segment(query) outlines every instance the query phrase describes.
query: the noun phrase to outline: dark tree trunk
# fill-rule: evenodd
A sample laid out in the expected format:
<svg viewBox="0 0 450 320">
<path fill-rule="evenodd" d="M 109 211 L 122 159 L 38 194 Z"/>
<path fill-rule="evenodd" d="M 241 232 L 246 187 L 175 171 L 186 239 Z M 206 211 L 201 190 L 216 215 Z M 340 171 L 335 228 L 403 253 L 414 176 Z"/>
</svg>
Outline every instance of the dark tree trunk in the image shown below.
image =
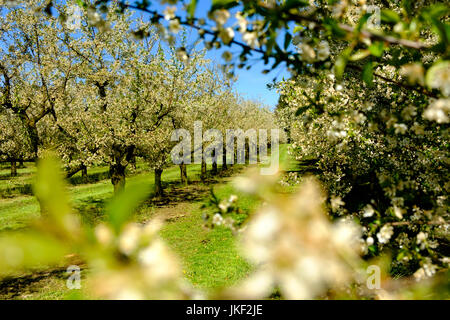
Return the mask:
<svg viewBox="0 0 450 320">
<path fill-rule="evenodd" d="M 212 171 L 211 170 L 212 174 L 212 175 L 216 175 L 218 173 L 218 169 L 217 160 L 215 149 L 213 150 L 213 154 Z"/>
<path fill-rule="evenodd" d="M 155 169 L 155 195 L 159 197 L 163 196 L 164 195 L 163 191 L 162 182 L 161 178 L 163 170 L 161 169 Z"/>
<path fill-rule="evenodd" d="M 16 177 L 17 175 L 17 165 L 16 161 L 11 161 L 11 177 Z"/>
<path fill-rule="evenodd" d="M 129 162 L 134 170 L 136 170 L 136 157 L 133 153 L 132 156 L 129 157 Z"/>
<path fill-rule="evenodd" d="M 30 140 L 31 146 L 33 152 L 33 156 L 37 161 L 38 155 L 38 150 L 40 141 L 38 132 L 36 124 L 37 123 L 33 121 L 29 121 L 28 118 L 27 119 L 23 119 L 22 122 L 26 121 L 26 129 Z"/>
<path fill-rule="evenodd" d="M 66 177 L 67 179 L 70 178 L 81 170 L 82 170 L 83 166 L 84 165 L 79 165 L 77 166 L 72 168 L 66 169 Z"/>
<path fill-rule="evenodd" d="M 110 165 L 110 173 L 111 181 L 114 187 L 114 193 L 116 194 L 122 190 L 125 186 L 125 171 L 126 167 L 120 164 L 113 164 L 115 165 Z"/>
<path fill-rule="evenodd" d="M 186 164 L 181 164 L 179 165 L 180 169 L 180 174 L 181 182 L 183 185 L 187 185 L 188 183 L 187 171 L 187 167 Z"/>
<path fill-rule="evenodd" d="M 82 177 L 87 177 L 88 173 L 87 172 L 87 167 L 85 166 L 83 166 L 82 171 Z"/>
<path fill-rule="evenodd" d="M 82 175 L 82 179 L 83 181 L 87 181 L 88 179 L 87 167 L 84 165 L 82 165 L 82 170 L 81 168 Z"/>
<path fill-rule="evenodd" d="M 223 171 L 227 170 L 226 155 L 226 147 L 224 142 L 223 146 L 223 150 L 222 153 L 223 151 L 222 160 L 222 169 Z"/>
<path fill-rule="evenodd" d="M 250 146 L 249 141 L 246 140 L 245 145 L 245 164 L 249 164 L 250 162 Z"/>
<path fill-rule="evenodd" d="M 203 159 L 202 158 L 201 169 L 201 174 L 200 176 L 202 181 L 205 181 L 206 179 L 207 169 L 207 165 L 205 160 Z"/>
<path fill-rule="evenodd" d="M 19 164 L 19 168 L 24 168 L 25 167 L 24 162 L 23 160 L 20 160 Z"/>
</svg>

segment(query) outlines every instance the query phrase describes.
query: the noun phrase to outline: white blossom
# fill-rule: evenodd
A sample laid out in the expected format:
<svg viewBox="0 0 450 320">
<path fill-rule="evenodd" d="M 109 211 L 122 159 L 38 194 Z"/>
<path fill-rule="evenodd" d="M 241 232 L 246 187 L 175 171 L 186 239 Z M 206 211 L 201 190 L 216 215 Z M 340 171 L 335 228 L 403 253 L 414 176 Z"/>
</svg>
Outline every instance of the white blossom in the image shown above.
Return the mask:
<svg viewBox="0 0 450 320">
<path fill-rule="evenodd" d="M 175 18 L 175 14 L 176 8 L 175 6 L 167 6 L 163 13 L 164 15 L 164 19 L 167 20 L 171 20 Z"/>
<path fill-rule="evenodd" d="M 321 61 L 325 60 L 329 57 L 330 53 L 330 50 L 328 41 L 322 40 L 317 47 L 317 59 Z"/>
<path fill-rule="evenodd" d="M 388 243 L 392 236 L 394 232 L 394 230 L 392 226 L 387 224 L 385 224 L 380 230 L 377 234 L 377 238 L 380 243 L 384 244 Z"/>
<path fill-rule="evenodd" d="M 423 117 L 431 121 L 435 121 L 438 123 L 449 123 L 450 120 L 449 116 L 450 110 L 450 99 L 446 98 L 448 99 L 440 99 L 433 101 L 423 113 Z"/>
</svg>

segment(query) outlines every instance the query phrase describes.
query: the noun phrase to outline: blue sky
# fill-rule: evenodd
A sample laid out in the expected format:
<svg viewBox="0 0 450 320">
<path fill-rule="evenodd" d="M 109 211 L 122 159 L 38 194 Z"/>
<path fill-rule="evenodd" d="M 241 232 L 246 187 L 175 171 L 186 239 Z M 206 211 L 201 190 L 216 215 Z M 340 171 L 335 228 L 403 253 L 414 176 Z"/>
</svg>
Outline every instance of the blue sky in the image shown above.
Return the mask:
<svg viewBox="0 0 450 320">
<path fill-rule="evenodd" d="M 272 108 L 276 106 L 279 96 L 274 89 L 270 90 L 266 87 L 276 76 L 278 81 L 284 78 L 290 78 L 290 74 L 282 66 L 267 74 L 263 74 L 262 71 L 268 68 L 261 61 L 253 64 L 250 70 L 236 68 L 235 71 L 238 79 L 235 84 L 235 88 L 240 94 L 249 99 L 258 100 Z M 228 50 L 233 53 L 240 53 L 239 47 L 222 47 L 224 48 L 213 50 L 209 50 L 206 57 L 219 64 L 224 62 L 221 57 L 224 50 Z M 211 5 L 211 0 L 199 0 L 196 9 L 196 17 L 206 17 L 208 11 Z M 160 5 L 158 1 L 153 1 L 150 8 L 159 12 L 162 13 L 165 7 Z M 189 39 L 194 42 L 197 38 L 197 34 L 195 30 L 188 30 Z M 229 23 L 233 24 L 235 20 L 233 16 L 236 11 L 232 11 L 232 16 Z M 242 41 L 238 35 L 236 35 L 236 40 Z M 200 43 L 199 48 L 204 47 Z M 255 58 L 259 56 L 256 53 Z"/>
</svg>

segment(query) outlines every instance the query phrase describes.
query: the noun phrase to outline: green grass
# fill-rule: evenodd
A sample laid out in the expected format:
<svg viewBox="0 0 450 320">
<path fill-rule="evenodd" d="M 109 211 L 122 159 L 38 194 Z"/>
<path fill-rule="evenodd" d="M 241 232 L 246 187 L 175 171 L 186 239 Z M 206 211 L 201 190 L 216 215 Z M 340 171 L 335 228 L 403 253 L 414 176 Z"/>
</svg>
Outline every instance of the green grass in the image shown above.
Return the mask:
<svg viewBox="0 0 450 320">
<path fill-rule="evenodd" d="M 216 227 L 210 230 L 203 227 L 203 222 L 202 217 L 203 211 L 207 211 L 211 214 L 215 213 L 212 208 L 205 209 L 201 210 L 201 203 L 205 203 L 206 199 L 202 202 L 193 204 L 191 214 L 185 216 L 173 223 L 167 224 L 162 231 L 162 236 L 172 248 L 182 259 L 185 273 L 187 277 L 195 287 L 206 289 L 213 289 L 231 285 L 246 276 L 251 270 L 251 266 L 242 258 L 236 245 L 236 238 L 230 230 L 224 227 Z M 225 199 L 234 194 L 239 196 L 238 204 L 241 209 L 248 212 L 253 211 L 258 204 L 256 199 L 246 196 L 235 190 L 230 183 L 222 183 L 215 186 L 214 193 L 219 199 Z"/>
<path fill-rule="evenodd" d="M 11 230 L 16 230 L 25 227 L 30 224 L 31 220 L 35 219 L 39 217 L 39 204 L 35 197 L 31 195 L 17 195 L 17 196 L 0 200 L 0 231 Z M 68 186 L 73 206 L 78 209 L 82 215 L 96 214 L 100 214 L 104 203 L 113 196 L 113 187 L 109 179 L 105 179 L 94 183 L 75 185 Z M 150 191 L 154 189 L 154 174 L 147 166 L 140 164 L 137 169 L 137 173 L 127 178 L 127 183 L 131 184 L 136 181 L 143 181 Z M 170 185 L 173 184 L 179 180 L 179 168 L 174 166 L 164 170 L 162 177 L 165 186 L 170 189 Z M 31 183 L 34 178 L 33 174 L 34 170 L 27 168 L 27 173 L 11 179 L 12 183 L 21 184 Z M 198 179 L 200 172 L 200 165 L 190 165 L 188 168 L 188 176 L 191 180 Z M 94 168 L 89 170 L 89 175 L 108 170 L 105 167 Z M 0 180 L 0 187 L 4 186 L 6 180 Z M 92 220 L 92 217 L 88 217 L 87 220 Z"/>
<path fill-rule="evenodd" d="M 212 230 L 208 230 L 202 227 L 201 210 L 194 209 L 191 214 L 174 223 L 167 224 L 162 231 L 162 236 L 172 248 L 179 256 L 183 263 L 183 270 L 187 277 L 195 287 L 210 289 L 225 286 L 235 282 L 245 276 L 249 272 L 250 267 L 246 261 L 240 256 L 235 243 L 235 239 L 230 230 L 222 227 L 217 227 Z"/>
<path fill-rule="evenodd" d="M 0 198 L 8 198 L 13 197 L 19 195 L 32 195 L 32 188 L 33 178 L 36 171 L 34 164 L 26 163 L 24 168 L 17 168 L 17 177 L 11 178 L 10 175 L 10 168 L 3 164 L 0 168 Z"/>
<path fill-rule="evenodd" d="M 174 210 L 181 210 L 185 211 L 176 218 L 168 221 L 162 229 L 161 234 L 168 244 L 180 257 L 186 278 L 196 287 L 208 290 L 228 286 L 245 277 L 251 272 L 252 266 L 242 258 L 238 249 L 236 238 L 229 229 L 222 227 L 207 229 L 203 227 L 202 215 L 205 210 L 213 214 L 214 208 L 201 208 L 208 200 L 205 194 L 202 198 L 177 207 L 175 203 Z M 78 209 L 84 220 L 89 223 L 95 223 L 103 218 L 103 206 L 113 195 L 113 188 L 109 179 L 105 179 L 92 183 L 72 185 L 68 186 L 73 206 Z M 39 217 L 39 204 L 33 196 L 21 195 L 6 199 L 0 199 L 0 232 L 8 230 L 15 230 L 28 226 L 31 220 Z M 51 275 L 28 286 L 32 288 L 16 298 L 25 299 L 63 299 L 71 296 L 75 293 L 65 288 L 65 277 Z M 242 194 L 234 189 L 228 178 L 213 185 L 214 193 L 219 199 L 225 199 L 234 194 L 238 195 L 238 204 L 244 213 L 250 213 L 260 204 L 256 199 Z M 127 177 L 127 186 L 136 182 L 142 182 L 151 190 L 153 189 L 154 173 L 143 164 L 139 164 L 135 174 Z M 172 188 L 177 185 L 180 175 L 178 165 L 165 170 L 162 177 L 166 191 L 169 195 Z M 146 203 L 145 207 L 136 216 L 137 221 L 145 221 L 151 218 L 159 210 Z M 14 179 L 27 183 L 33 180 L 34 169 L 27 167 Z M 188 179 L 199 183 L 200 165 L 188 165 Z M 280 148 L 281 162 L 285 163 L 290 161 L 287 155 L 287 147 L 283 144 Z M 105 166 L 89 170 L 89 175 L 104 171 Z M 242 214 L 235 218 L 242 219 L 246 214 Z M 0 293 L 0 299 L 6 297 Z M 0 185 L 6 180 L 0 180 Z"/>
</svg>

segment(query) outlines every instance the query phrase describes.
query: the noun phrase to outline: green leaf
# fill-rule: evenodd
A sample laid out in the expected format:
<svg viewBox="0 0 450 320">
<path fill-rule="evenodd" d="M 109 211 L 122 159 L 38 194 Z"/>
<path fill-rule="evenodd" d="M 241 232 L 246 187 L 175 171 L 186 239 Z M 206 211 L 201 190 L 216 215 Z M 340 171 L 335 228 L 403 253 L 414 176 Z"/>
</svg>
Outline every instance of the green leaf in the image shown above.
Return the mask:
<svg viewBox="0 0 450 320">
<path fill-rule="evenodd" d="M 363 59 L 370 55 L 372 53 L 368 50 L 359 50 L 353 54 L 349 59 L 351 61 L 355 61 Z"/>
<path fill-rule="evenodd" d="M 212 5 L 210 11 L 211 12 L 212 12 L 219 9 L 229 9 L 234 7 L 238 5 L 238 2 L 234 0 L 214 0 L 212 1 Z"/>
<path fill-rule="evenodd" d="M 283 8 L 284 10 L 295 9 L 301 8 L 309 6 L 309 2 L 305 0 L 287 0 Z"/>
<path fill-rule="evenodd" d="M 372 15 L 372 13 L 365 13 L 360 19 L 357 26 L 355 30 L 359 33 L 367 22 L 368 20 Z"/>
<path fill-rule="evenodd" d="M 296 112 L 295 115 L 296 116 L 298 116 L 302 114 L 308 110 L 310 106 L 309 105 L 307 106 L 299 107 Z"/>
<path fill-rule="evenodd" d="M 433 64 L 431 68 L 428 69 L 426 76 L 425 81 L 427 85 L 430 89 L 433 89 L 432 84 L 433 81 L 436 76 L 436 72 L 438 72 L 441 70 L 450 70 L 450 61 L 437 61 L 437 62 Z"/>
<path fill-rule="evenodd" d="M 447 6 L 443 4 L 435 4 L 428 7 L 424 8 L 421 15 L 427 20 L 432 18 L 437 19 L 445 15 L 448 15 L 450 10 L 449 6 Z"/>
<path fill-rule="evenodd" d="M 450 24 L 445 24 L 444 28 L 446 36 L 446 43 L 450 43 Z"/>
<path fill-rule="evenodd" d="M 432 25 L 432 28 L 433 32 L 440 36 L 441 45 L 442 43 L 444 46 L 444 48 L 447 48 L 450 36 L 449 32 L 448 31 L 448 25 L 447 25 L 443 23 L 438 19 L 434 18 L 429 19 Z M 445 50 L 441 51 L 444 52 Z"/>
<path fill-rule="evenodd" d="M 55 156 L 51 154 L 48 154 L 38 161 L 37 170 L 36 182 L 34 186 L 34 192 L 40 203 L 41 207 L 41 212 L 61 224 L 64 224 L 64 219 L 71 211 L 71 207 L 69 204 L 69 199 L 66 191 L 66 187 L 60 165 Z"/>
<path fill-rule="evenodd" d="M 289 32 L 286 32 L 284 42 L 284 48 L 286 51 L 288 47 L 291 42 L 292 36 Z"/>
<path fill-rule="evenodd" d="M 87 7 L 87 5 L 85 1 L 81 0 L 76 0 L 77 4 L 81 7 L 83 8 Z"/>
<path fill-rule="evenodd" d="M 188 6 L 187 7 L 187 12 L 189 17 L 192 18 L 194 17 L 196 8 L 197 6 L 197 0 L 191 0 Z"/>
<path fill-rule="evenodd" d="M 362 74 L 362 78 L 366 84 L 370 87 L 373 85 L 373 70 L 374 64 L 371 60 L 370 62 L 366 63 L 364 67 L 363 68 Z"/>
<path fill-rule="evenodd" d="M 404 12 L 408 13 L 412 12 L 412 1 L 410 0 L 403 0 L 402 3 L 402 7 L 404 8 Z"/>
<path fill-rule="evenodd" d="M 377 247 L 374 245 L 370 245 L 368 248 L 368 249 L 371 253 L 376 254 L 377 252 Z"/>
<path fill-rule="evenodd" d="M 384 42 L 378 41 L 380 42 L 375 42 L 371 44 L 368 48 L 368 49 L 373 56 L 380 57 L 382 56 L 385 48 L 384 46 Z"/>
<path fill-rule="evenodd" d="M 330 33 L 335 36 L 339 38 L 344 38 L 347 34 L 346 32 L 339 27 L 337 22 L 333 19 L 329 18 L 326 18 L 324 21 L 324 26 L 327 30 Z"/>
<path fill-rule="evenodd" d="M 293 33 L 295 33 L 303 31 L 305 28 L 304 26 L 295 26 L 293 30 Z"/>
<path fill-rule="evenodd" d="M 344 49 L 338 57 L 335 63 L 334 69 L 335 75 L 338 80 L 342 79 L 342 78 L 345 68 L 350 56 L 353 49 L 352 47 L 346 47 L 348 48 Z"/>
<path fill-rule="evenodd" d="M 401 19 L 399 15 L 394 11 L 392 10 L 385 9 L 381 10 L 381 21 L 388 23 L 396 23 L 400 21 Z"/>
<path fill-rule="evenodd" d="M 108 206 L 106 211 L 107 211 L 109 222 L 116 232 L 119 233 L 124 224 L 132 217 L 132 215 L 139 206 L 143 200 L 147 199 L 149 192 L 145 186 L 144 188 L 144 184 L 135 184 L 129 186 L 122 191 L 112 199 Z"/>
<path fill-rule="evenodd" d="M 70 252 L 70 248 L 58 240 L 42 232 L 29 231 L 27 232 L 7 234 L 0 236 L 0 274 L 8 273 L 9 272 L 26 268 L 37 267 L 42 268 L 43 265 L 47 265 L 60 263 L 62 257 Z"/>
</svg>

